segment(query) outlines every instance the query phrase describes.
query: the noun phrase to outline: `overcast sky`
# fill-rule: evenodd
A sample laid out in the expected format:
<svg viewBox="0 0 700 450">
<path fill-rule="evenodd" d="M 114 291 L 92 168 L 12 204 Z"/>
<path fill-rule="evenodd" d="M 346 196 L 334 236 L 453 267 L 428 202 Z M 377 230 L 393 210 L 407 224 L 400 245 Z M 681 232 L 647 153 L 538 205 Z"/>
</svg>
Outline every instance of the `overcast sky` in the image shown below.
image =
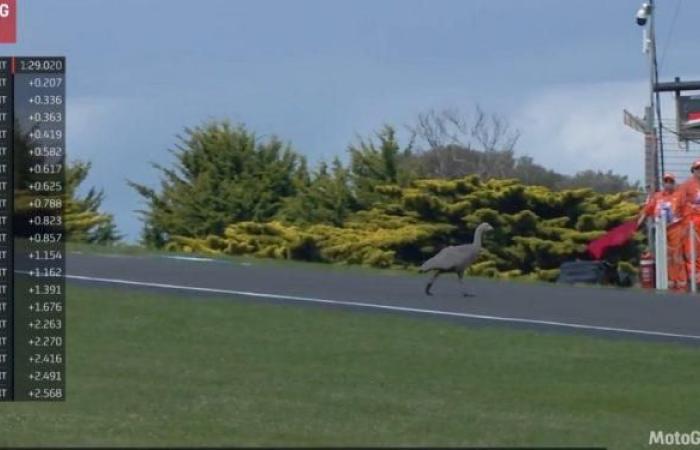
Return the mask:
<svg viewBox="0 0 700 450">
<path fill-rule="evenodd" d="M 197 0 L 21 0 L 19 7 L 19 44 L 4 46 L 6 55 L 67 55 L 68 157 L 91 160 L 94 168 L 87 183 L 106 189 L 105 209 L 115 214 L 119 228 L 133 241 L 142 227 L 134 211 L 143 205 L 125 182 L 126 178 L 153 185 L 158 181 L 149 161 L 165 162 L 176 135 L 186 126 L 195 126 L 207 120 L 224 118 L 244 123 L 261 135 L 276 134 L 314 161 L 344 154 L 356 135 L 367 135 L 387 123 L 402 127 L 424 110 L 456 107 L 469 111 L 476 104 L 507 117 L 523 134 L 516 150 L 544 165 L 568 173 L 588 168 L 617 171 L 636 180 L 642 178 L 641 136 L 622 126 L 622 108 L 641 114 L 647 95 L 647 66 L 641 50 L 641 32 L 633 17 L 642 0 L 470 0 L 281 0 L 275 1 Z M 700 76 L 698 57 L 700 2 L 693 0 L 658 0 L 658 36 L 662 78 Z"/>
</svg>

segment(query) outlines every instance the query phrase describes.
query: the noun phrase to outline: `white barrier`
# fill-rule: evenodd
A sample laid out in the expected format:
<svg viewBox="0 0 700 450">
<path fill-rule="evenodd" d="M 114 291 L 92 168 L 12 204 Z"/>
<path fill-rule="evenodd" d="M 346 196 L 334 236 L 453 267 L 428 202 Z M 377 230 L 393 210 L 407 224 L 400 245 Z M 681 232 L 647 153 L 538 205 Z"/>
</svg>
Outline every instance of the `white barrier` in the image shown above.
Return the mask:
<svg viewBox="0 0 700 450">
<path fill-rule="evenodd" d="M 656 217 L 654 223 L 655 232 L 654 235 L 655 247 L 656 287 L 657 290 L 668 290 L 668 268 L 667 264 L 668 260 L 667 255 L 667 243 L 666 222 L 665 218 Z"/>
<path fill-rule="evenodd" d="M 689 225 L 690 252 L 691 266 L 690 280 L 691 292 L 696 293 L 697 286 L 696 283 L 697 276 L 696 271 L 696 246 L 695 248 L 696 241 L 695 228 L 692 220 Z"/>
</svg>

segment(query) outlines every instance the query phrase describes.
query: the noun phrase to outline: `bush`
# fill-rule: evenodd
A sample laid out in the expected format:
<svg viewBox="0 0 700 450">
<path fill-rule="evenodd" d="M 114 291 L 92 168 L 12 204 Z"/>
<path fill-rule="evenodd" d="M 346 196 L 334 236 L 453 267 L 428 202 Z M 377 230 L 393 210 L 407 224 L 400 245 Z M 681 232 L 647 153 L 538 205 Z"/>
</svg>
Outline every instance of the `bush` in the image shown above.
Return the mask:
<svg viewBox="0 0 700 450">
<path fill-rule="evenodd" d="M 484 238 L 486 250 L 469 271 L 474 275 L 511 278 L 520 277 L 551 281 L 557 278 L 559 265 L 565 261 L 584 256 L 586 243 L 634 216 L 639 208 L 633 201 L 635 193 L 613 194 L 599 194 L 587 189 L 552 191 L 541 187 L 525 186 L 514 180 L 491 180 L 484 182 L 473 176 L 458 180 L 418 180 L 404 187 L 389 184 L 373 191 L 380 196 L 373 208 L 350 213 L 340 226 L 324 224 L 294 225 L 279 221 L 265 222 L 239 222 L 228 225 L 222 236 L 205 236 L 198 238 L 174 236 L 169 243 L 169 248 L 190 249 L 195 251 L 243 254 L 299 260 L 368 265 L 378 267 L 416 267 L 443 247 L 471 241 L 475 227 L 485 220 L 496 228 Z M 630 265 L 635 264 L 641 243 L 641 237 L 610 254 L 614 262 L 623 261 Z"/>
</svg>

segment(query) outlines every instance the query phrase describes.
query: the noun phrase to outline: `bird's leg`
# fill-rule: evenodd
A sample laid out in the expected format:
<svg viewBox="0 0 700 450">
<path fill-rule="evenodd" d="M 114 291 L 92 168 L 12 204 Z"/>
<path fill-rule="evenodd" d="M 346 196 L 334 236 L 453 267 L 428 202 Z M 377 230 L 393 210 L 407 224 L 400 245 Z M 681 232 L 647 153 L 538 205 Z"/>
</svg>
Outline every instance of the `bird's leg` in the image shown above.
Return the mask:
<svg viewBox="0 0 700 450">
<path fill-rule="evenodd" d="M 440 274 L 440 272 L 436 271 L 431 278 L 427 284 L 425 288 L 425 294 L 429 296 L 433 294 L 430 291 L 434 282 Z"/>
<path fill-rule="evenodd" d="M 460 283 L 460 286 L 463 286 L 463 280 L 464 272 L 457 271 L 456 273 Z M 472 295 L 467 292 L 463 292 L 463 296 L 466 297 L 471 297 Z"/>
</svg>

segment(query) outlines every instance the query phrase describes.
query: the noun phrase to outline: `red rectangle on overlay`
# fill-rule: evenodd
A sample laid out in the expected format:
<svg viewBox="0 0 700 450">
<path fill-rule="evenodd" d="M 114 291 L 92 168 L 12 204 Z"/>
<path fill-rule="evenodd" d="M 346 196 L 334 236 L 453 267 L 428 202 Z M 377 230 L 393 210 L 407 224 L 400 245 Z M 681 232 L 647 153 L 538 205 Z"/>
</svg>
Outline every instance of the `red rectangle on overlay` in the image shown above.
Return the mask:
<svg viewBox="0 0 700 450">
<path fill-rule="evenodd" d="M 16 43 L 17 39 L 17 0 L 0 0 L 0 43 Z"/>
<path fill-rule="evenodd" d="M 688 120 L 700 120 L 700 112 L 690 112 L 688 115 Z"/>
</svg>

